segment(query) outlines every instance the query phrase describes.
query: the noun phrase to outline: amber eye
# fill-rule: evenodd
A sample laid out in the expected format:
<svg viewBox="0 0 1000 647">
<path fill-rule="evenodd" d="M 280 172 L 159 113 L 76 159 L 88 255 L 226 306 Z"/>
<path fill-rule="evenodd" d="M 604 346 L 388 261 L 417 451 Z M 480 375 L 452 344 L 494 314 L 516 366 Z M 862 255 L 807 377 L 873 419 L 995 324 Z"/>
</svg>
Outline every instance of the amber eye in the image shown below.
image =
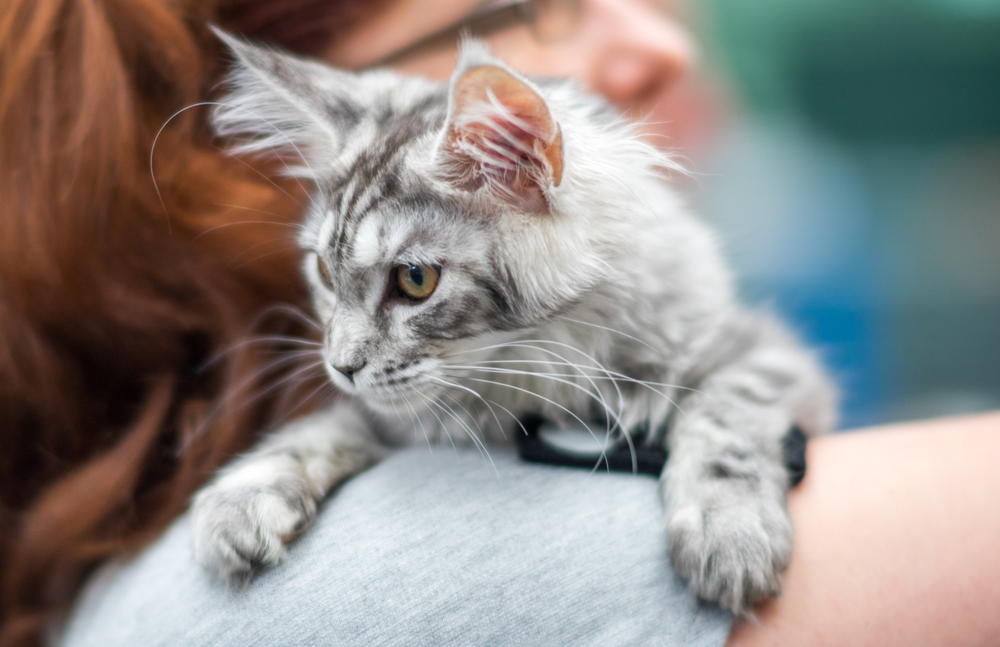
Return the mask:
<svg viewBox="0 0 1000 647">
<path fill-rule="evenodd" d="M 317 269 L 323 283 L 326 287 L 332 290 L 333 288 L 332 279 L 328 267 L 322 257 L 317 256 Z"/>
<path fill-rule="evenodd" d="M 421 300 L 430 296 L 435 289 L 439 278 L 439 269 L 429 265 L 408 265 L 395 268 L 397 284 L 405 297 L 415 300 Z"/>
</svg>

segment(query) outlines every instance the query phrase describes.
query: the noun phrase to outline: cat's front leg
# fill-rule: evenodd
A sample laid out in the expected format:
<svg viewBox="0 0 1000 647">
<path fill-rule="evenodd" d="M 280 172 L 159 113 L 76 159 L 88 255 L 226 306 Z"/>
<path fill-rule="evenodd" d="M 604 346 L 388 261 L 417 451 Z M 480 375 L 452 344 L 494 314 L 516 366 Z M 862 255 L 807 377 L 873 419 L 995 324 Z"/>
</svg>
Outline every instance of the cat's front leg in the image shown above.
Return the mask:
<svg viewBox="0 0 1000 647">
<path fill-rule="evenodd" d="M 259 446 L 224 469 L 217 478 L 197 493 L 192 503 L 191 520 L 195 561 L 229 583 L 242 583 L 252 577 L 255 569 L 278 562 L 285 553 L 285 542 L 314 518 L 319 501 L 331 488 L 375 462 L 384 452 L 372 437 L 368 424 L 350 403 L 340 403 L 287 426 L 267 437 Z"/>
<path fill-rule="evenodd" d="M 709 376 L 682 405 L 684 414 L 679 416 L 669 436 L 670 459 L 661 479 L 667 507 L 668 544 L 674 566 L 698 598 L 716 602 L 738 614 L 748 614 L 753 603 L 781 593 L 781 573 L 788 567 L 792 552 L 793 532 L 785 501 L 790 477 L 783 463 L 782 441 L 793 423 L 805 426 L 810 433 L 820 432 L 832 419 L 833 394 L 810 357 L 797 348 L 761 347 Z"/>
<path fill-rule="evenodd" d="M 754 602 L 781 593 L 780 573 L 787 567 L 791 554 L 793 534 L 785 503 L 787 476 L 781 463 L 762 453 L 760 448 L 715 421 L 701 419 L 679 424 L 678 435 L 685 436 L 673 444 L 670 460 L 661 480 L 667 504 L 668 543 L 672 560 L 678 573 L 688 581 L 691 591 L 700 599 L 716 602 L 736 613 L 746 613 Z"/>
</svg>

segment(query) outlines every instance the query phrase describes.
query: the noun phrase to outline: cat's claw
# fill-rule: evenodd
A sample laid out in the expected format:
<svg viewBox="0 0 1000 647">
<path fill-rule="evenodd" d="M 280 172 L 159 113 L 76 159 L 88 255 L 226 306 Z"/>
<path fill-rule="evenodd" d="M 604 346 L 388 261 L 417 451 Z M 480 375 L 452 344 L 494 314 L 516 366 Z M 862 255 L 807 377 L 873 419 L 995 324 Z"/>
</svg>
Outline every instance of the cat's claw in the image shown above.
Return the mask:
<svg viewBox="0 0 1000 647">
<path fill-rule="evenodd" d="M 288 480 L 261 487 L 226 487 L 221 484 L 211 485 L 199 492 L 192 505 L 191 518 L 194 559 L 204 568 L 235 587 L 245 586 L 259 569 L 278 563 L 285 554 L 285 543 L 312 520 L 316 513 L 316 503 L 306 484 Z"/>
<path fill-rule="evenodd" d="M 793 533 L 791 522 L 783 506 L 777 503 L 751 505 L 745 502 L 718 507 L 688 504 L 672 510 L 668 517 L 668 542 L 671 558 L 678 573 L 687 580 L 690 590 L 698 599 L 714 602 L 738 615 L 749 615 L 754 602 L 779 595 L 781 591 L 780 575 L 787 567 L 792 553 Z"/>
</svg>

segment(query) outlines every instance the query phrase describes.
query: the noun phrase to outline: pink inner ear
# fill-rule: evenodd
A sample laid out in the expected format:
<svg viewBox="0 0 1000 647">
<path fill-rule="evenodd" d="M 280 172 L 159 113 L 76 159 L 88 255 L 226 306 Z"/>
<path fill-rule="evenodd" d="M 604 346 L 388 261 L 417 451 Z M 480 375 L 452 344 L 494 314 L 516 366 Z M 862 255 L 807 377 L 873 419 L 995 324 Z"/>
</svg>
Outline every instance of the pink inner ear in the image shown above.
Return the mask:
<svg viewBox="0 0 1000 647">
<path fill-rule="evenodd" d="M 483 152 L 479 159 L 495 159 L 499 163 L 526 165 L 538 176 L 537 180 L 550 182 L 554 186 L 560 185 L 562 174 L 562 146 L 560 128 L 552 117 L 543 98 L 525 83 L 504 69 L 493 65 L 484 65 L 470 68 L 456 81 L 453 91 L 453 105 L 450 125 L 445 144 L 451 150 L 461 153 L 460 141 Z"/>
</svg>

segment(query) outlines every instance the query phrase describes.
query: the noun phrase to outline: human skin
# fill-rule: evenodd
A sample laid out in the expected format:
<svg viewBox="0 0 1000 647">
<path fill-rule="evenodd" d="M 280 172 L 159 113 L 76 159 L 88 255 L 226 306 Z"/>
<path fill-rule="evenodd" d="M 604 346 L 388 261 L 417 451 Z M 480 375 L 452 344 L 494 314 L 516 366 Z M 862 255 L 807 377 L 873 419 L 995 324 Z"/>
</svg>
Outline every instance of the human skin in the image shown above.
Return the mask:
<svg viewBox="0 0 1000 647">
<path fill-rule="evenodd" d="M 796 646 L 965 647 L 1000 645 L 1000 483 L 1000 412 L 971 417 L 911 423 L 812 439 L 807 452 L 808 476 L 789 496 L 789 508 L 796 532 L 792 562 L 784 577 L 783 596 L 760 605 L 755 620 L 735 624 L 728 647 Z"/>
<path fill-rule="evenodd" d="M 658 124 L 669 120 L 670 94 L 692 65 L 694 49 L 690 36 L 679 24 L 669 19 L 658 2 L 650 0 L 583 0 L 579 28 L 569 37 L 550 43 L 539 43 L 526 25 L 509 28 L 487 38 L 491 51 L 519 71 L 536 76 L 567 76 L 580 80 L 588 90 L 600 94 L 629 114 Z M 363 67 L 471 13 L 481 0 L 390 0 L 381 10 L 336 39 L 321 57 L 334 65 L 355 69 Z M 399 61 L 395 66 L 399 71 L 441 80 L 448 78 L 455 64 L 455 49 L 446 49 Z"/>
<path fill-rule="evenodd" d="M 791 645 L 966 646 L 1000 644 L 1000 551 L 995 550 L 1000 533 L 1000 507 L 993 500 L 1000 487 L 1000 413 L 986 416 L 918 423 L 834 435 L 812 440 L 808 449 L 809 472 L 805 481 L 790 494 L 789 508 L 797 532 L 791 565 L 784 577 L 784 595 L 758 607 L 755 620 L 736 623 L 728 644 L 734 647 Z M 695 58 L 690 37 L 654 3 L 644 0 L 584 0 L 580 30 L 562 42 L 538 44 L 527 28 L 514 28 L 488 39 L 494 53 L 522 72 L 544 76 L 567 75 L 579 79 L 589 90 L 602 94 L 627 113 L 655 124 L 671 121 L 669 96 Z M 329 63 L 350 68 L 362 67 L 470 13 L 478 0 L 392 0 L 379 12 L 331 45 L 323 56 Z M 454 49 L 399 62 L 398 70 L 439 79 L 448 78 L 454 63 Z"/>
</svg>

